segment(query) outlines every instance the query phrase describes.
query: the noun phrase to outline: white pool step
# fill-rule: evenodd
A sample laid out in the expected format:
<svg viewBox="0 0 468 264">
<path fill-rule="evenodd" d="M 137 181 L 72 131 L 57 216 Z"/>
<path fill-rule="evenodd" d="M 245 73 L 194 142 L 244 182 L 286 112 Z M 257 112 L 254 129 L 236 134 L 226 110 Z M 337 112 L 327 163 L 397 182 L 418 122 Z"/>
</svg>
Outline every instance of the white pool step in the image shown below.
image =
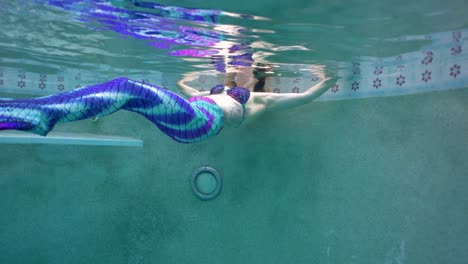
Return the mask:
<svg viewBox="0 0 468 264">
<path fill-rule="evenodd" d="M 18 131 L 2 131 L 0 134 L 0 144 L 42 144 L 65 145 L 77 145 L 100 146 L 111 146 L 134 147 L 143 147 L 143 142 L 141 139 L 126 137 L 95 134 L 77 133 L 55 132 L 51 132 L 45 137 L 30 133 Z"/>
</svg>

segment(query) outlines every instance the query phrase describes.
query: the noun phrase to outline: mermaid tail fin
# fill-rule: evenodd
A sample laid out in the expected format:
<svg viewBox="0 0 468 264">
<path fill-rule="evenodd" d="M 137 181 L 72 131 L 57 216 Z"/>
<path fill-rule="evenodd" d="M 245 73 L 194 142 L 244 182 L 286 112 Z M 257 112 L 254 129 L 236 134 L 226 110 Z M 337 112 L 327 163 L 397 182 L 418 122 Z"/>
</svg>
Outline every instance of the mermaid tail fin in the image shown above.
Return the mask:
<svg viewBox="0 0 468 264">
<path fill-rule="evenodd" d="M 0 130 L 9 130 L 13 129 L 18 130 L 29 130 L 33 128 L 33 125 L 29 123 L 9 121 L 10 122 L 4 122 L 0 121 Z"/>
<path fill-rule="evenodd" d="M 31 122 L 23 121 L 8 120 L 8 118 L 2 118 L 2 116 L 0 116 L 0 130 L 18 130 L 32 132 L 42 136 L 46 136 L 52 129 L 55 124 L 52 122 L 47 122 L 47 120 L 43 120 L 46 122 L 42 122 L 39 124 L 35 124 Z"/>
<path fill-rule="evenodd" d="M 53 128 L 56 122 L 54 122 L 55 119 L 53 115 L 47 115 L 48 112 L 41 110 L 41 105 L 33 103 L 35 99 L 12 99 L 4 100 L 3 97 L 0 101 L 0 130 L 18 130 L 32 132 L 44 136 Z"/>
</svg>

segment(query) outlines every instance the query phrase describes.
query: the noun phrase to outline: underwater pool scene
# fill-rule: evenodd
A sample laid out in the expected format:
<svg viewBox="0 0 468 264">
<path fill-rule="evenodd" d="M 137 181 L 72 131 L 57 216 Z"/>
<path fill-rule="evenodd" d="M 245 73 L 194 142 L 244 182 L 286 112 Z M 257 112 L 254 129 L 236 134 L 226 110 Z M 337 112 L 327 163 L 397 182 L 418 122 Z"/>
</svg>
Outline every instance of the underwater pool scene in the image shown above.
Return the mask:
<svg viewBox="0 0 468 264">
<path fill-rule="evenodd" d="M 335 1 L 226 1 L 36 0 L 10 1 L 0 0 L 0 231 L 0 263 L 396 263 L 466 263 L 468 259 L 468 18 L 468 3 L 464 0 L 371 1 L 367 0 Z M 280 95 L 302 93 L 326 77 L 338 78 L 324 94 L 309 104 L 277 112 L 270 112 L 234 129 L 225 129 L 211 138 L 191 144 L 182 144 L 168 137 L 160 126 L 131 111 L 118 111 L 106 116 L 58 124 L 46 137 L 23 131 L 4 130 L 8 125 L 4 120 L 8 100 L 52 95 L 102 83 L 122 77 L 134 80 L 143 86 L 159 87 L 162 92 L 182 94 L 176 83 L 189 73 L 198 75 L 189 84 L 202 93 L 224 82 L 234 74 L 256 74 L 261 73 L 268 92 Z"/>
</svg>

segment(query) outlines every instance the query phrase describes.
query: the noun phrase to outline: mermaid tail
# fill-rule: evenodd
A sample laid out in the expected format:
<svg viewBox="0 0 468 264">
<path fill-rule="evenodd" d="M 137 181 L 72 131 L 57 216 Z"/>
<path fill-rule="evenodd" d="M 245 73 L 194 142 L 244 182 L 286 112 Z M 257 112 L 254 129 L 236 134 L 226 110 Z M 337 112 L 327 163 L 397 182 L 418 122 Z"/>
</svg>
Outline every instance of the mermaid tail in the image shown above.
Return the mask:
<svg viewBox="0 0 468 264">
<path fill-rule="evenodd" d="M 150 84 L 133 81 L 122 77 L 105 83 L 89 86 L 66 92 L 39 98 L 23 99 L 0 99 L 0 130 L 12 129 L 32 132 L 44 136 L 48 134 L 57 123 L 74 121 L 99 116 L 105 116 L 121 109 L 139 113 L 155 124 L 160 130 L 175 140 L 182 143 L 190 143 L 197 142 L 217 134 L 222 128 L 224 124 L 224 116 L 222 110 L 211 99 L 204 97 L 196 97 L 186 100 L 176 94 L 159 87 Z"/>
</svg>

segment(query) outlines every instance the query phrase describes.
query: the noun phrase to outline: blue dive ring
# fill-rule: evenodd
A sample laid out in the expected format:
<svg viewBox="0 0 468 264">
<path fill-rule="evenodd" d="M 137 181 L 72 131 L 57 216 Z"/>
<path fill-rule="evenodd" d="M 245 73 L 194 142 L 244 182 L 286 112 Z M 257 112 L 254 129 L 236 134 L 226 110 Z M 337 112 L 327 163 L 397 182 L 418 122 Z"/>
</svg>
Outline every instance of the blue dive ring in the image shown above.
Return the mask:
<svg viewBox="0 0 468 264">
<path fill-rule="evenodd" d="M 203 166 L 194 171 L 191 178 L 191 184 L 192 190 L 196 196 L 202 200 L 210 200 L 216 198 L 220 193 L 222 189 L 222 178 L 221 176 L 216 169 L 213 168 L 208 166 Z M 216 186 L 214 190 L 210 193 L 206 194 L 201 192 L 197 186 L 197 181 L 198 177 L 203 173 L 208 173 L 212 175 L 215 179 L 216 181 Z"/>
</svg>

